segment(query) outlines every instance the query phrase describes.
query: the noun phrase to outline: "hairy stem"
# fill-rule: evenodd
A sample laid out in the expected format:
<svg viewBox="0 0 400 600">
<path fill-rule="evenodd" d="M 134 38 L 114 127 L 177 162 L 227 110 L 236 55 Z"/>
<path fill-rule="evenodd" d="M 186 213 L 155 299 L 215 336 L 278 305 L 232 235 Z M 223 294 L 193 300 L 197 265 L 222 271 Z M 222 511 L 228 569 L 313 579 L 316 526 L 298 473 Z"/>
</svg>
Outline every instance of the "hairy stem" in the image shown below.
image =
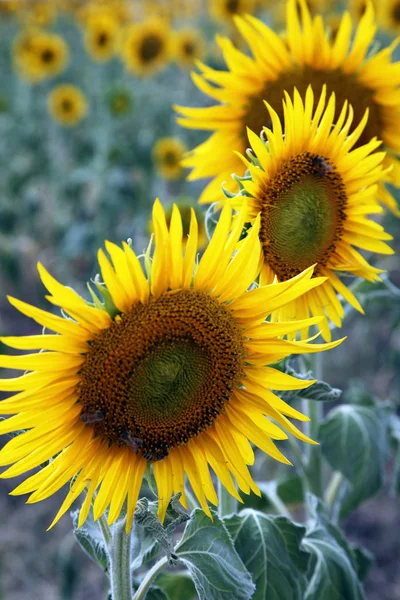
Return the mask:
<svg viewBox="0 0 400 600">
<path fill-rule="evenodd" d="M 111 591 L 113 600 L 132 600 L 131 554 L 131 537 L 125 533 L 125 520 L 120 520 L 113 526 L 109 548 L 110 573 Z"/>
<path fill-rule="evenodd" d="M 158 575 L 164 568 L 167 564 L 169 559 L 165 556 L 159 560 L 145 576 L 136 592 L 133 597 L 133 600 L 143 600 L 152 584 Z M 120 600 L 118 596 L 115 600 Z"/>
</svg>

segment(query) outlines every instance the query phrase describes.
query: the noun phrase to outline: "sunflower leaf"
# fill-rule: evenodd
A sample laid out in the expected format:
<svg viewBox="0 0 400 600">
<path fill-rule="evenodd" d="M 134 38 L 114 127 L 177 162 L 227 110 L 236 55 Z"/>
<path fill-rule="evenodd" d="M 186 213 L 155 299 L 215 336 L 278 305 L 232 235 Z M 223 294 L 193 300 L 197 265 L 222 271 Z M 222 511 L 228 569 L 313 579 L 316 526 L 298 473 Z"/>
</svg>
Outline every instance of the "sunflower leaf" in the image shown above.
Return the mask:
<svg viewBox="0 0 400 600">
<path fill-rule="evenodd" d="M 393 414 L 390 418 L 390 431 L 392 444 L 394 452 L 394 461 L 392 479 L 392 493 L 395 495 L 400 495 L 400 419 L 397 415 Z"/>
<path fill-rule="evenodd" d="M 237 552 L 252 575 L 256 588 L 251 600 L 263 600 L 267 598 L 271 600 L 302 600 L 306 584 L 306 574 L 309 557 L 307 552 L 301 549 L 301 543 L 306 531 L 304 527 L 295 523 L 284 517 L 267 515 L 251 509 L 245 509 L 238 514 L 225 518 L 224 522 L 234 542 Z"/>
<path fill-rule="evenodd" d="M 340 516 L 346 515 L 365 500 L 376 494 L 381 488 L 384 482 L 384 473 L 387 456 L 388 428 L 387 410 L 384 406 L 370 407 L 359 405 L 344 404 L 332 410 L 321 424 L 319 430 L 319 439 L 323 455 L 333 469 L 340 472 L 347 481 L 340 499 Z"/>
<path fill-rule="evenodd" d="M 291 403 L 296 400 L 306 399 L 321 402 L 335 401 L 339 400 L 342 394 L 341 390 L 337 388 L 332 388 L 326 381 L 319 380 L 306 389 L 283 392 L 279 391 L 277 395 L 287 402 Z M 305 373 L 299 373 L 293 368 L 289 362 L 285 363 L 284 372 L 298 379 L 305 380 L 310 380 L 314 379 L 313 373 L 310 370 Z"/>
<path fill-rule="evenodd" d="M 200 600 L 247 600 L 253 597 L 255 588 L 250 575 L 235 549 L 234 545 L 227 529 L 216 513 L 213 513 L 213 522 L 201 509 L 195 509 L 192 518 L 187 524 L 182 539 L 176 549 L 178 556 L 188 569 L 190 573 Z"/>
<path fill-rule="evenodd" d="M 324 507 L 321 501 L 310 493 L 307 499 L 311 515 L 311 520 L 307 535 L 303 538 L 302 547 L 311 554 L 307 576 L 308 584 L 304 596 L 304 600 L 360 600 L 365 598 L 359 578 L 360 567 L 359 556 L 350 546 L 340 531 L 326 516 Z"/>
<path fill-rule="evenodd" d="M 101 567 L 104 571 L 108 571 L 108 554 L 104 540 L 98 527 L 94 522 L 92 517 L 92 513 L 89 514 L 88 518 L 83 526 L 78 528 L 79 509 L 75 511 L 71 512 L 71 516 L 73 524 L 73 532 L 77 541 L 81 547 L 92 560 Z"/>
<path fill-rule="evenodd" d="M 196 590 L 190 575 L 184 571 L 171 573 L 163 572 L 157 577 L 157 586 L 163 590 L 166 594 L 172 598 L 181 598 L 187 600 L 195 600 L 197 597 Z"/>
</svg>

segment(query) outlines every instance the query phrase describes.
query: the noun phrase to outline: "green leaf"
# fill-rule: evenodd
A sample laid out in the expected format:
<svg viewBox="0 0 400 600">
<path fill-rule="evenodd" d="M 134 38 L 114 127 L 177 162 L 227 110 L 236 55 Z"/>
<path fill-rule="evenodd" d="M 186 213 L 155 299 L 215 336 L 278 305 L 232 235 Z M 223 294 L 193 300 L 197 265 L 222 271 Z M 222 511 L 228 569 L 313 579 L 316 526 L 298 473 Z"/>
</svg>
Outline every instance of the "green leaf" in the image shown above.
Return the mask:
<svg viewBox="0 0 400 600">
<path fill-rule="evenodd" d="M 279 391 L 277 395 L 286 401 L 291 403 L 296 400 L 303 400 L 301 399 L 314 400 L 320 402 L 336 401 L 340 399 L 342 392 L 340 389 L 331 387 L 327 382 L 319 380 L 308 388 L 301 390 L 296 390 L 284 392 Z M 297 372 L 291 365 L 289 361 L 284 364 L 284 371 L 292 376 L 302 380 L 314 380 L 313 372 L 309 371 L 305 373 Z"/>
<path fill-rule="evenodd" d="M 200 600 L 249 600 L 253 595 L 255 588 L 250 575 L 236 551 L 228 532 L 224 524 L 214 512 L 212 522 L 201 509 L 195 509 L 192 518 L 187 524 L 182 539 L 176 549 L 177 554 L 190 572 Z"/>
<path fill-rule="evenodd" d="M 166 592 L 166 594 L 172 598 L 177 598 L 187 600 L 194 600 L 197 598 L 196 589 L 190 576 L 187 572 L 173 573 L 162 572 L 157 578 L 157 586 Z"/>
<path fill-rule="evenodd" d="M 251 599 L 256 600 L 302 600 L 306 584 L 305 574 L 307 569 L 309 557 L 307 552 L 301 549 L 302 538 L 305 534 L 305 527 L 294 523 L 285 517 L 275 517 L 250 509 L 246 509 L 237 514 L 223 520 L 233 540 L 237 551 L 251 575 L 256 586 L 256 590 Z"/>
<path fill-rule="evenodd" d="M 392 492 L 396 495 L 400 495 L 400 419 L 397 415 L 393 414 L 390 417 L 390 431 L 394 453 L 394 460 L 392 476 Z"/>
<path fill-rule="evenodd" d="M 149 590 L 146 595 L 146 600 L 170 600 L 170 598 L 168 594 L 158 586 L 152 586 Z M 178 598 L 178 596 L 175 597 Z"/>
<path fill-rule="evenodd" d="M 365 596 L 358 575 L 358 565 L 356 556 L 337 527 L 329 521 L 325 514 L 322 502 L 314 496 L 308 494 L 308 503 L 310 507 L 311 517 L 310 527 L 302 543 L 303 547 L 311 554 L 308 572 L 308 584 L 303 600 L 363 600 Z"/>
<path fill-rule="evenodd" d="M 85 523 L 82 527 L 78 528 L 79 509 L 75 511 L 71 512 L 71 516 L 73 524 L 73 532 L 81 548 L 88 554 L 90 558 L 104 570 L 108 571 L 108 555 L 105 543 L 102 535 L 97 524 L 93 520 L 92 512 L 91 511 Z"/>
<path fill-rule="evenodd" d="M 340 472 L 347 480 L 348 484 L 341 499 L 341 516 L 347 514 L 365 500 L 376 494 L 381 488 L 384 482 L 384 473 L 387 451 L 387 417 L 379 407 L 374 408 L 364 406 L 347 404 L 338 407 L 331 411 L 320 426 L 319 437 L 322 452 L 332 469 Z"/>
<path fill-rule="evenodd" d="M 371 552 L 364 548 L 360 546 L 354 545 L 350 545 L 356 562 L 356 567 L 358 576 L 360 581 L 364 581 L 371 567 L 374 562 L 374 557 Z"/>
</svg>

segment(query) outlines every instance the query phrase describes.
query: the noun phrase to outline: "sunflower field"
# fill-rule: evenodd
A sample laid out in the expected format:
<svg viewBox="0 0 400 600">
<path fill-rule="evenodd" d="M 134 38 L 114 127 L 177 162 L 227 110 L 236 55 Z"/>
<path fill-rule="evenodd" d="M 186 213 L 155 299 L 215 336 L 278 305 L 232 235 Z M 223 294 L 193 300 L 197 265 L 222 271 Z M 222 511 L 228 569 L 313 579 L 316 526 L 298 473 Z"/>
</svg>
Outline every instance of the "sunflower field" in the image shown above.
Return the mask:
<svg viewBox="0 0 400 600">
<path fill-rule="evenodd" d="M 399 600 L 400 399 L 400 47 L 400 0 L 0 0 L 0 516 L 0 600 Z"/>
</svg>

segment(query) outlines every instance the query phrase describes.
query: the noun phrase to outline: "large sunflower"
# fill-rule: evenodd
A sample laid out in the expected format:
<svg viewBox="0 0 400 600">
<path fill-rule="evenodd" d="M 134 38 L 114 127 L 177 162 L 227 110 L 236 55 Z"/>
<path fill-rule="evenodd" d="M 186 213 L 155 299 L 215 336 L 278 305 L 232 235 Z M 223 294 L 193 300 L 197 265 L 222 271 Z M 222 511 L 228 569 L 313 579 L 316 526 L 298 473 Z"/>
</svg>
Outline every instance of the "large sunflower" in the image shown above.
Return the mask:
<svg viewBox="0 0 400 600">
<path fill-rule="evenodd" d="M 353 111 L 345 103 L 334 126 L 334 119 L 337 112 L 334 93 L 325 103 L 326 90 L 325 85 L 316 107 L 311 87 L 306 91 L 305 104 L 296 89 L 293 103 L 287 92 L 283 107 L 283 122 L 271 106 L 267 104 L 273 131 L 264 127 L 265 143 L 254 133 L 249 130 L 249 139 L 254 153 L 252 161 L 241 157 L 248 169 L 247 175 L 241 182 L 244 191 L 230 201 L 239 210 L 243 203 L 249 206 L 249 216 L 258 225 L 258 216 L 261 212 L 261 223 L 259 234 L 263 252 L 263 264 L 260 276 L 261 285 L 277 280 L 285 281 L 316 263 L 315 273 L 328 278 L 322 285 L 281 308 L 276 315 L 279 320 L 302 319 L 325 312 L 326 317 L 320 326 L 324 338 L 330 340 L 329 319 L 339 326 L 344 315 L 343 308 L 337 296 L 337 292 L 355 308 L 362 313 L 362 308 L 353 294 L 338 277 L 339 272 L 377 282 L 382 271 L 370 265 L 353 246 L 367 251 L 388 254 L 394 251 L 383 241 L 393 239 L 379 224 L 368 217 L 383 210 L 375 203 L 376 184 L 382 176 L 384 152 L 375 152 L 380 142 L 374 139 L 365 145 L 357 145 L 367 124 L 367 114 L 359 124 L 353 124 Z M 303 328 L 302 336 L 307 337 L 307 328 Z"/>
<path fill-rule="evenodd" d="M 220 105 L 204 108 L 176 107 L 183 117 L 178 121 L 185 127 L 215 131 L 211 137 L 195 149 L 184 165 L 193 168 L 190 178 L 213 177 L 212 181 L 205 189 L 200 199 L 203 203 L 219 200 L 221 183 L 227 181 L 228 189 L 234 189 L 234 182 L 229 181 L 232 172 L 243 174 L 243 167 L 233 150 L 244 152 L 246 148 L 246 126 L 258 133 L 267 124 L 263 101 L 267 101 L 280 114 L 284 90 L 291 92 L 295 86 L 303 96 L 309 83 L 318 95 L 321 91 L 323 84 L 327 84 L 328 92 L 335 92 L 339 109 L 347 99 L 353 107 L 357 124 L 369 107 L 370 118 L 358 145 L 364 144 L 374 137 L 382 140 L 388 153 L 384 163 L 394 168 L 385 178 L 389 181 L 400 186 L 400 165 L 395 155 L 400 152 L 400 64 L 390 62 L 395 44 L 367 57 L 367 53 L 374 38 L 376 27 L 372 5 L 370 3 L 356 30 L 352 32 L 352 20 L 347 11 L 343 14 L 340 27 L 334 41 L 330 41 L 320 15 L 312 19 L 304 0 L 288 0 L 286 41 L 259 20 L 250 16 L 236 19 L 237 26 L 249 44 L 254 57 L 241 53 L 226 37 L 219 40 L 229 71 L 217 71 L 202 64 L 202 75 L 194 75 L 194 81 L 203 92 L 220 102 Z M 394 199 L 381 183 L 378 196 L 390 209 L 400 214 Z"/>
<path fill-rule="evenodd" d="M 56 334 L 2 338 L 3 343 L 18 349 L 41 351 L 25 355 L 0 357 L 1 367 L 30 371 L 16 378 L 0 380 L 0 390 L 20 392 L 0 404 L 1 413 L 14 415 L 0 424 L 0 433 L 27 430 L 10 440 L 0 453 L 0 465 L 11 465 L 0 477 L 15 477 L 50 461 L 16 488 L 14 494 L 30 493 L 29 504 L 46 499 L 74 477 L 73 482 L 53 524 L 86 488 L 86 495 L 78 523 L 84 523 L 93 499 L 95 520 L 109 508 L 108 522 L 116 521 L 125 503 L 129 531 L 146 466 L 152 465 L 159 496 L 159 517 L 163 519 L 172 493 L 181 492 L 185 504 L 185 474 L 205 513 L 210 514 L 207 502 L 218 503 L 208 466 L 232 495 L 240 500 L 232 476 L 243 493 L 259 492 L 247 468 L 255 460 L 250 442 L 281 462 L 290 464 L 273 442 L 288 437 L 279 425 L 303 441 L 311 441 L 286 418 L 308 419 L 276 396 L 271 390 L 307 388 L 312 382 L 300 381 L 268 366 L 291 353 L 316 352 L 338 345 L 287 341 L 282 337 L 295 328 L 317 323 L 319 319 L 287 323 L 264 322 L 271 312 L 321 284 L 322 278 L 312 278 L 312 267 L 287 282 L 246 291 L 257 276 L 261 248 L 258 236 L 258 220 L 237 253 L 231 258 L 247 218 L 244 211 L 238 216 L 231 234 L 231 208 L 225 205 L 214 234 L 199 263 L 197 256 L 197 221 L 193 215 L 186 250 L 182 253 L 182 221 L 176 207 L 168 230 L 162 205 L 157 201 L 153 209 L 155 245 L 152 261 L 146 256 L 147 278 L 134 252 L 125 242 L 122 248 L 106 242 L 112 263 L 100 249 L 99 258 L 108 310 L 98 300 L 91 306 L 73 290 L 58 283 L 40 264 L 38 269 L 49 294 L 48 301 L 64 310 L 65 319 L 10 297 L 13 306 Z"/>
</svg>

